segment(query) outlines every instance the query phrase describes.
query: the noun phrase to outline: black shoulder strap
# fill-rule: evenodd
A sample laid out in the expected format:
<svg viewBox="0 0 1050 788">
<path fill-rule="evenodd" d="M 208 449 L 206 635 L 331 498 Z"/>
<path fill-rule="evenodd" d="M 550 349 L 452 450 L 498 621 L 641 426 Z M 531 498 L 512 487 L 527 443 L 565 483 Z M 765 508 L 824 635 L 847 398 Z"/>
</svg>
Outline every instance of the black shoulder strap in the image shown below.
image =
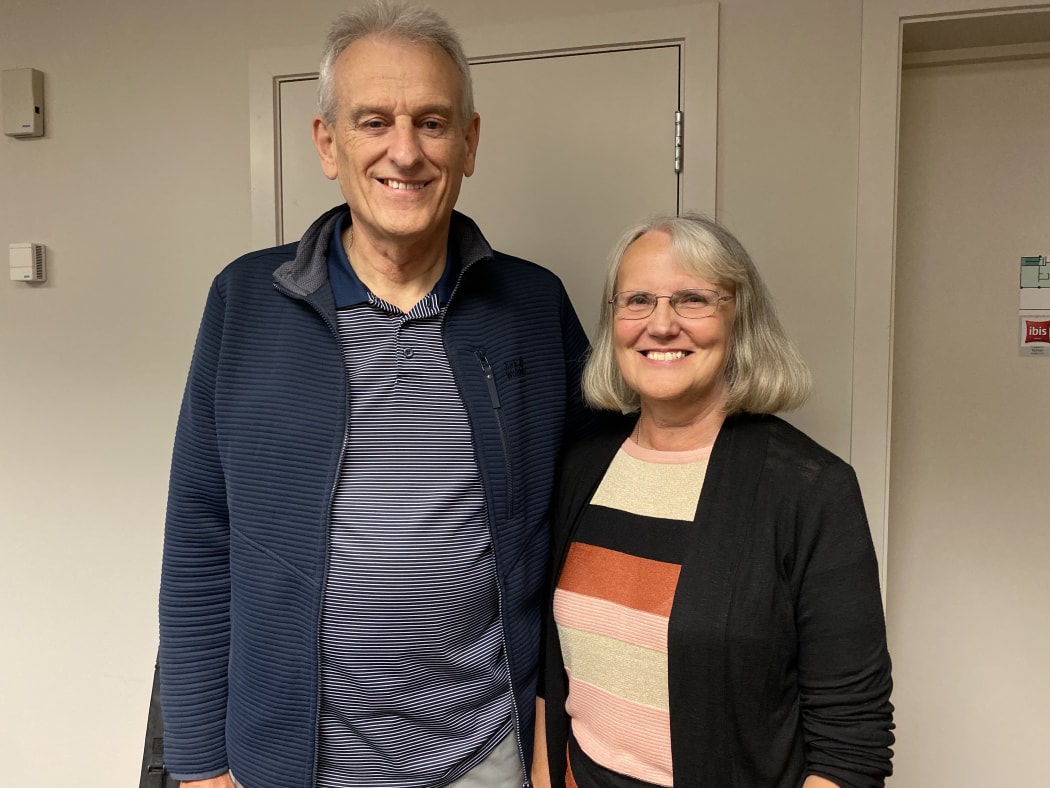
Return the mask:
<svg viewBox="0 0 1050 788">
<path fill-rule="evenodd" d="M 162 718 L 159 685 L 159 664 L 155 664 L 150 702 L 145 734 L 143 755 L 139 788 L 179 788 L 179 782 L 169 775 L 164 764 L 163 722 Z"/>
</svg>

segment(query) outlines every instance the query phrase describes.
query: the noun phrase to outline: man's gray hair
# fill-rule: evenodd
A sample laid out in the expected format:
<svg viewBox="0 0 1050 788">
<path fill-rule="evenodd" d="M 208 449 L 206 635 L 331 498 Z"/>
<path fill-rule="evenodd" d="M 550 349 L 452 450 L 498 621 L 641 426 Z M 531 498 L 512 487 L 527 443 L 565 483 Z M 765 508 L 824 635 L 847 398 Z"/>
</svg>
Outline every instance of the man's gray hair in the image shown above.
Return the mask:
<svg viewBox="0 0 1050 788">
<path fill-rule="evenodd" d="M 614 306 L 609 303 L 616 289 L 619 270 L 628 247 L 645 234 L 654 232 L 668 235 L 678 260 L 685 270 L 716 285 L 733 289 L 735 313 L 724 376 L 727 386 L 726 412 L 773 413 L 802 406 L 812 386 L 810 371 L 781 326 L 772 298 L 746 250 L 729 231 L 709 218 L 696 214 L 681 216 L 661 216 L 627 231 L 613 250 L 603 295 L 598 335 L 584 371 L 583 394 L 589 405 L 602 409 L 635 412 L 640 408 L 640 395 L 628 386 L 616 362 L 613 338 Z"/>
<path fill-rule="evenodd" d="M 446 20 L 431 8 L 384 0 L 373 0 L 339 17 L 332 25 L 323 50 L 319 72 L 319 110 L 324 121 L 330 125 L 335 123 L 338 110 L 334 79 L 335 64 L 340 55 L 355 41 L 370 36 L 402 41 L 415 44 L 430 44 L 438 46 L 450 57 L 459 75 L 461 88 L 460 121 L 464 127 L 469 124 L 474 114 L 472 83 L 469 65 L 459 36 Z"/>
</svg>

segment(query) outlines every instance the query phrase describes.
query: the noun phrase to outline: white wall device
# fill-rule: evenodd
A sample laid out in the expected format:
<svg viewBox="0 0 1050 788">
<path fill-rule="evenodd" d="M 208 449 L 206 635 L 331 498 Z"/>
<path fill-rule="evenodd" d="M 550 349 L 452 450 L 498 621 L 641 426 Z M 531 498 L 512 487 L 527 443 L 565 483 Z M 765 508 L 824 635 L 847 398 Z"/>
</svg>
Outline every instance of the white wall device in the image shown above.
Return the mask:
<svg viewBox="0 0 1050 788">
<path fill-rule="evenodd" d="M 3 133 L 8 136 L 19 138 L 24 137 L 39 137 L 44 135 L 44 81 L 42 72 L 31 68 L 23 68 L 0 71 L 0 97 L 2 97 Z"/>
<path fill-rule="evenodd" d="M 28 243 L 9 244 L 10 262 L 10 278 L 15 281 L 30 282 L 42 282 L 46 280 L 45 246 L 40 244 Z"/>
</svg>

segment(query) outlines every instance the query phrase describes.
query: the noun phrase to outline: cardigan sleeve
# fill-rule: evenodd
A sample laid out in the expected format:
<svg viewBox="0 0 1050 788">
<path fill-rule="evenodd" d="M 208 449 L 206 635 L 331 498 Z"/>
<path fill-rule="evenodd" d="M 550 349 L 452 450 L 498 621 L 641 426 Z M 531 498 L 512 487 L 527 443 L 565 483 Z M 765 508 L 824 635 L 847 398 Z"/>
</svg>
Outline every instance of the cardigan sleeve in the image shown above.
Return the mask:
<svg viewBox="0 0 1050 788">
<path fill-rule="evenodd" d="M 166 766 L 177 779 L 204 779 L 225 773 L 227 769 L 225 737 L 230 620 L 229 522 L 225 481 L 216 431 L 214 403 L 216 372 L 220 355 L 225 308 L 218 285 L 212 284 L 199 332 L 178 422 L 171 469 L 163 553 L 160 598 L 160 666 Z"/>
<path fill-rule="evenodd" d="M 553 595 L 573 536 L 583 510 L 590 500 L 616 449 L 633 429 L 636 417 L 605 412 L 594 415 L 598 423 L 586 438 L 568 445 L 560 460 L 551 505 L 552 536 L 547 591 L 544 601 L 544 628 L 541 652 L 541 669 L 537 695 L 545 699 L 545 726 L 549 770 L 552 788 L 564 788 L 567 763 L 566 746 L 568 741 L 570 722 L 565 706 L 568 690 L 559 636 L 553 614 Z"/>
<path fill-rule="evenodd" d="M 801 719 L 806 750 L 806 773 L 823 776 L 849 788 L 878 788 L 892 772 L 892 682 L 876 559 L 854 470 L 841 461 L 829 463 L 813 481 L 801 503 L 794 581 Z"/>
</svg>

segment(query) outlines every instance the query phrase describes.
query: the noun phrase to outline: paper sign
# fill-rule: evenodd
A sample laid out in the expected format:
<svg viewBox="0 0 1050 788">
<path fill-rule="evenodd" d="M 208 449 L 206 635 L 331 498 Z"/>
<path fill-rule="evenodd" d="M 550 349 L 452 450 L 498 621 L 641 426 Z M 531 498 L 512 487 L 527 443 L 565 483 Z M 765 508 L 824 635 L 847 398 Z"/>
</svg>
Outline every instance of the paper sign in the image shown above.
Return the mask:
<svg viewBox="0 0 1050 788">
<path fill-rule="evenodd" d="M 1022 356 L 1043 356 L 1050 357 L 1050 266 L 1045 255 L 1020 257 L 1019 347 Z"/>
</svg>

